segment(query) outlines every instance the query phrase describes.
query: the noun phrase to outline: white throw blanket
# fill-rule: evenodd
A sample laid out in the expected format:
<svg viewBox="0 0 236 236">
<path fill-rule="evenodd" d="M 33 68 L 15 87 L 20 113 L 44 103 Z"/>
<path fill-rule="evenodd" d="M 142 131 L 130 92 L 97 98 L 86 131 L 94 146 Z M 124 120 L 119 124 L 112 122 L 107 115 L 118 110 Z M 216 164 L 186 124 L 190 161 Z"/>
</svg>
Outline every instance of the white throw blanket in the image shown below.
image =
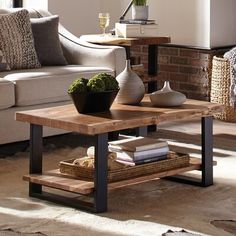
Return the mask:
<svg viewBox="0 0 236 236">
<path fill-rule="evenodd" d="M 234 107 L 236 107 L 236 47 L 234 47 L 234 48 L 224 54 L 224 58 L 228 59 L 230 61 L 231 73 L 230 91 L 230 105 Z"/>
</svg>

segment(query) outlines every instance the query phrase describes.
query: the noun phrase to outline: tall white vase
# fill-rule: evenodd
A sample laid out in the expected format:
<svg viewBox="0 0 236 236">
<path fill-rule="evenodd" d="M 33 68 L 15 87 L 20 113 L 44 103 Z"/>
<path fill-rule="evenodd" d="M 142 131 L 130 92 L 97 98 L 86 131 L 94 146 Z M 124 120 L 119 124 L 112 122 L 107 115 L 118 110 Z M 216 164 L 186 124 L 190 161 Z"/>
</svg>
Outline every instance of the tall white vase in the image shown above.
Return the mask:
<svg viewBox="0 0 236 236">
<path fill-rule="evenodd" d="M 184 94 L 177 91 L 175 91 L 171 89 L 169 81 L 165 81 L 164 85 L 162 89 L 157 91 L 150 94 L 150 99 L 152 103 L 154 106 L 163 107 L 170 107 L 179 106 L 186 101 L 186 97 Z"/>
<path fill-rule="evenodd" d="M 120 89 L 116 97 L 115 102 L 117 103 L 124 104 L 128 104 L 132 105 L 140 103 L 140 102 L 144 96 L 145 92 L 145 88 L 143 83 L 139 76 L 134 72 L 132 70 L 130 64 L 130 60 L 126 60 L 126 66 L 123 72 L 120 73 L 116 78 L 119 84 Z"/>
</svg>

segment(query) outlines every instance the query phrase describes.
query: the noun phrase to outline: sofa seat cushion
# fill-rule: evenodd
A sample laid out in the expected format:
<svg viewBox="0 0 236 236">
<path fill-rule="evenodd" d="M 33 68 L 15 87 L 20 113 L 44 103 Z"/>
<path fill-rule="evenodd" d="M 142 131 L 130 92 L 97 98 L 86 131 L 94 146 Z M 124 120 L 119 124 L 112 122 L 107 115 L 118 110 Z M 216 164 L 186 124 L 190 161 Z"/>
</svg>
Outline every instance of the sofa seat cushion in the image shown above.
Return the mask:
<svg viewBox="0 0 236 236">
<path fill-rule="evenodd" d="M 11 107 L 15 105 L 15 99 L 14 84 L 13 82 L 0 78 L 0 109 L 5 109 Z"/>
<path fill-rule="evenodd" d="M 44 67 L 37 69 L 17 70 L 9 72 L 1 72 L 0 77 L 3 77 L 8 80 L 12 81 L 15 85 L 16 106 L 23 106 L 40 104 L 52 102 L 57 102 L 71 100 L 67 93 L 67 89 L 73 81 L 79 77 L 89 78 L 98 73 L 103 72 L 114 73 L 109 68 L 103 67 L 82 66 L 76 65 L 68 65 L 64 66 L 56 66 Z"/>
</svg>

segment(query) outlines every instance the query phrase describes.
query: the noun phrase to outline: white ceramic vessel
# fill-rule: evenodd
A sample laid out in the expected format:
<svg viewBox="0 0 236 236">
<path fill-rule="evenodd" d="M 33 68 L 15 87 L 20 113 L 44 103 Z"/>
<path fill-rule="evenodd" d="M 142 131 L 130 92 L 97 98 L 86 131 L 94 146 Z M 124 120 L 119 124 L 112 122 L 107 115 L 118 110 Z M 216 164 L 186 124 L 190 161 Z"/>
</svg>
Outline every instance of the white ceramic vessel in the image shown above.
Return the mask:
<svg viewBox="0 0 236 236">
<path fill-rule="evenodd" d="M 145 92 L 145 88 L 143 83 L 139 76 L 134 72 L 132 70 L 130 64 L 130 60 L 126 60 L 126 67 L 123 72 L 120 73 L 116 78 L 119 84 L 120 89 L 116 97 L 115 101 L 116 103 L 125 104 L 129 104 L 131 105 L 140 103 L 140 102 L 144 96 Z"/>
<path fill-rule="evenodd" d="M 186 97 L 184 94 L 177 91 L 175 91 L 170 88 L 170 84 L 169 81 L 165 81 L 164 85 L 162 89 L 157 91 L 150 94 L 149 93 L 150 99 L 151 101 L 154 106 L 161 107 L 170 107 L 179 106 L 185 102 L 186 101 Z"/>
<path fill-rule="evenodd" d="M 135 20 L 148 20 L 149 13 L 149 9 L 148 6 L 140 6 L 132 5 L 132 19 Z"/>
</svg>

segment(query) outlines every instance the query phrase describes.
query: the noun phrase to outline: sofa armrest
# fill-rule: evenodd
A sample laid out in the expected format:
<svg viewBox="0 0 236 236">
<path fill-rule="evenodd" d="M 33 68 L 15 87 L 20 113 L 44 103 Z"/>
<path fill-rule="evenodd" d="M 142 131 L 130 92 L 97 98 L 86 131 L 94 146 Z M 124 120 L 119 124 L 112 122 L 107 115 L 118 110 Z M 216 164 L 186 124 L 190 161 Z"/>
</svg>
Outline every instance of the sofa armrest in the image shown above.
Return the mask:
<svg viewBox="0 0 236 236">
<path fill-rule="evenodd" d="M 60 24 L 59 31 L 60 39 L 63 49 L 64 54 L 69 64 L 76 64 L 83 65 L 98 66 L 107 67 L 111 69 L 115 72 L 115 76 L 122 72 L 125 67 L 126 53 L 124 47 L 114 46 L 104 46 L 88 43 L 80 39 L 69 32 L 62 26 Z"/>
</svg>

